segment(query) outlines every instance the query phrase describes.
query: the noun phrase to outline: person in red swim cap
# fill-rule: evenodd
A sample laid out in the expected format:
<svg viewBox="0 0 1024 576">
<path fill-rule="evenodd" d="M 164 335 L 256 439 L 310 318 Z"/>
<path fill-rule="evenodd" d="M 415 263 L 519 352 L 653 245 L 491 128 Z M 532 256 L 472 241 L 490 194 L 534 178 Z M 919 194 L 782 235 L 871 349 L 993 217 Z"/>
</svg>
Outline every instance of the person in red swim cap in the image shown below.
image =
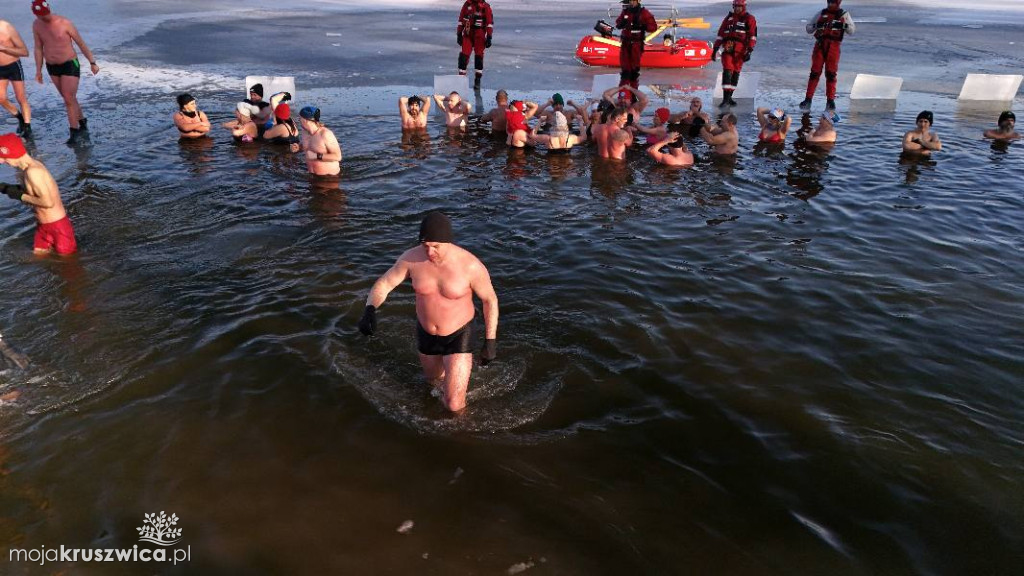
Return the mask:
<svg viewBox="0 0 1024 576">
<path fill-rule="evenodd" d="M 12 199 L 32 206 L 37 220 L 37 228 L 33 246 L 36 253 L 55 252 L 60 255 L 68 255 L 77 251 L 77 246 L 72 226 L 64 208 L 56 182 L 43 164 L 29 156 L 21 139 L 13 133 L 0 135 L 0 162 L 18 169 L 21 183 L 17 184 L 0 183 L 0 192 Z"/>
<path fill-rule="evenodd" d="M 45 61 L 48 74 L 64 101 L 66 107 L 70 129 L 70 137 L 67 143 L 73 145 L 86 135 L 87 123 L 77 99 L 77 94 L 80 78 L 80 65 L 73 44 L 77 44 L 83 54 L 89 62 L 93 76 L 99 72 L 95 57 L 84 41 L 73 23 L 67 18 L 51 13 L 49 0 L 33 0 L 32 11 L 37 16 L 32 28 L 35 42 L 36 82 L 43 84 L 42 68 Z"/>
</svg>

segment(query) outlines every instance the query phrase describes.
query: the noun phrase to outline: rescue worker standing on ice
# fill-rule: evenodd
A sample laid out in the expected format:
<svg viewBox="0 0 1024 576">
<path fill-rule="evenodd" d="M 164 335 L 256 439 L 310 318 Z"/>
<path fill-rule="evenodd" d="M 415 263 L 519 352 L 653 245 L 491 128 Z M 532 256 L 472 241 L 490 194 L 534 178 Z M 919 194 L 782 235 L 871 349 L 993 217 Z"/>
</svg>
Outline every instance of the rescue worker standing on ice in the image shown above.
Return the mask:
<svg viewBox="0 0 1024 576">
<path fill-rule="evenodd" d="M 716 60 L 720 48 L 723 71 L 722 79 L 723 97 L 722 106 L 735 106 L 736 102 L 731 97 L 738 84 L 739 77 L 744 63 L 750 60 L 751 55 L 757 41 L 757 26 L 755 17 L 746 11 L 746 0 L 733 0 L 733 9 L 722 22 L 713 46 L 712 60 Z"/>
<path fill-rule="evenodd" d="M 485 0 L 466 0 L 461 10 L 457 26 L 457 41 L 461 48 L 458 60 L 458 74 L 466 76 L 470 52 L 475 52 L 475 72 L 474 89 L 479 89 L 483 72 L 484 51 L 491 46 L 493 31 L 493 19 L 491 7 Z"/>
<path fill-rule="evenodd" d="M 806 30 L 808 34 L 813 34 L 816 40 L 812 55 L 811 69 L 807 86 L 805 100 L 798 105 L 802 109 L 810 109 L 823 67 L 825 71 L 826 84 L 827 110 L 835 110 L 835 101 L 838 67 L 840 56 L 840 46 L 846 34 L 855 34 L 855 25 L 849 13 L 839 7 L 842 0 L 827 0 L 827 7 L 807 21 Z"/>
<path fill-rule="evenodd" d="M 652 14 L 645 8 L 641 6 L 639 0 L 622 0 L 623 9 L 616 21 L 616 28 L 622 30 L 621 37 L 620 60 L 621 69 L 619 86 L 627 85 L 639 90 L 639 80 L 642 56 L 646 36 L 657 29 L 657 24 Z"/>
</svg>

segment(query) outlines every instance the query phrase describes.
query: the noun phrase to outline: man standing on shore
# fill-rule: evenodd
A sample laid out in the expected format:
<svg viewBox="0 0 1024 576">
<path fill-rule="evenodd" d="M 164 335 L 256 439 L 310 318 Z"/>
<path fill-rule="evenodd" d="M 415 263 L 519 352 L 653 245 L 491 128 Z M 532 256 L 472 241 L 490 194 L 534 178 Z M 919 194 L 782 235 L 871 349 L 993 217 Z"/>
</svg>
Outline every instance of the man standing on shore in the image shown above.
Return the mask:
<svg viewBox="0 0 1024 576">
<path fill-rule="evenodd" d="M 17 31 L 9 22 L 0 19 L 0 105 L 18 119 L 19 125 L 16 133 L 26 138 L 31 137 L 31 111 L 27 98 L 24 85 L 24 74 L 20 59 L 29 55 L 27 48 Z M 12 87 L 20 108 L 14 106 L 7 98 L 7 92 L 8 82 Z"/>
<path fill-rule="evenodd" d="M 732 99 L 732 95 L 737 87 L 740 73 L 745 62 L 749 61 L 753 50 L 757 42 L 757 27 L 756 20 L 753 15 L 746 11 L 746 0 L 733 0 L 733 9 L 723 21 L 718 32 L 718 36 L 713 45 L 712 60 L 716 59 L 720 48 L 723 71 L 722 81 L 723 95 L 722 106 L 735 106 L 736 102 Z"/>
<path fill-rule="evenodd" d="M 97 74 L 100 70 L 91 51 L 87 46 L 72 22 L 67 18 L 51 13 L 49 0 L 32 0 L 32 11 L 37 17 L 33 25 L 33 33 L 35 45 L 36 81 L 42 85 L 42 69 L 44 61 L 52 81 L 65 103 L 70 129 L 68 144 L 75 144 L 87 130 L 87 120 L 83 115 L 77 97 L 80 75 L 80 65 L 72 43 L 76 43 L 89 62 L 92 75 Z"/>
<path fill-rule="evenodd" d="M 451 222 L 444 214 L 435 211 L 428 214 L 421 222 L 418 245 L 406 251 L 390 269 L 375 282 L 366 301 L 364 313 L 358 324 L 360 332 L 371 337 L 376 329 L 376 310 L 383 304 L 389 293 L 407 278 L 412 278 L 417 319 L 417 347 L 425 377 L 435 386 L 439 386 L 445 406 L 454 413 L 466 407 L 466 397 L 472 364 L 472 323 L 475 312 L 472 298 L 474 294 L 481 299 L 485 326 L 485 344 L 481 354 L 481 364 L 485 365 L 495 359 L 499 308 L 487 268 L 473 254 L 454 244 Z"/>
<path fill-rule="evenodd" d="M 490 5 L 484 0 L 466 0 L 460 12 L 457 28 L 457 41 L 461 49 L 458 61 L 458 71 L 460 75 L 466 76 L 469 57 L 471 51 L 475 52 L 475 72 L 474 89 L 479 89 L 483 72 L 484 50 L 491 47 L 493 32 L 493 17 Z"/>
<path fill-rule="evenodd" d="M 37 226 L 33 246 L 35 253 L 47 253 L 53 251 L 60 255 L 71 254 L 78 250 L 72 226 L 61 200 L 56 182 L 43 164 L 29 156 L 20 138 L 14 134 L 0 135 L 0 162 L 12 166 L 22 174 L 22 184 L 0 184 L 0 192 L 15 200 L 32 206 L 35 211 Z"/>
<path fill-rule="evenodd" d="M 837 81 L 837 75 L 840 56 L 840 47 L 845 35 L 855 33 L 855 25 L 849 13 L 840 8 L 841 0 L 827 0 L 827 6 L 806 23 L 807 34 L 813 34 L 816 40 L 812 55 L 812 60 L 805 98 L 798 106 L 803 110 L 810 109 L 823 66 L 825 70 L 827 103 L 825 109 L 834 112 Z"/>
<path fill-rule="evenodd" d="M 657 24 L 652 14 L 640 4 L 640 0 L 623 0 L 624 7 L 616 21 L 616 28 L 622 30 L 621 37 L 621 44 L 619 56 L 621 69 L 620 76 L 620 86 L 630 86 L 635 89 L 639 89 L 639 80 L 641 65 L 641 61 L 646 35 L 653 32 L 657 29 Z"/>
</svg>

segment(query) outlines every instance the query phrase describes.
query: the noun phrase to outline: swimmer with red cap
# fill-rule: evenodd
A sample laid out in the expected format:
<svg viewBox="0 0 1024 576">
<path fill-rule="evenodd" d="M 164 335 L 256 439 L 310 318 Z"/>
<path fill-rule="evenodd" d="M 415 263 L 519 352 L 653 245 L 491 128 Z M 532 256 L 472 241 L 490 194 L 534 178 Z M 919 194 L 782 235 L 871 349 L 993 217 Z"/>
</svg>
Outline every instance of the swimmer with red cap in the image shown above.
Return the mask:
<svg viewBox="0 0 1024 576">
<path fill-rule="evenodd" d="M 537 104 L 529 101 L 520 101 L 518 100 L 511 103 L 505 115 L 505 121 L 507 137 L 506 144 L 514 148 L 522 148 L 528 145 L 531 137 L 535 131 L 528 125 L 528 121 L 534 117 L 539 108 Z"/>
<path fill-rule="evenodd" d="M 33 0 L 32 10 L 36 17 L 33 27 L 33 34 L 35 42 L 36 82 L 43 84 L 42 69 L 45 60 L 47 70 L 50 77 L 65 103 L 70 129 L 70 137 L 67 143 L 73 145 L 86 135 L 87 123 L 77 98 L 81 66 L 72 43 L 77 44 L 90 65 L 93 76 L 99 72 L 95 57 L 82 38 L 75 26 L 69 19 L 52 13 L 49 0 Z"/>
<path fill-rule="evenodd" d="M 441 394 L 441 398 L 447 409 L 455 413 L 464 409 L 473 360 L 473 321 L 475 314 L 473 295 L 481 300 L 484 320 L 485 339 L 481 355 L 481 364 L 486 365 L 495 359 L 499 311 L 498 300 L 487 269 L 476 256 L 455 244 L 451 220 L 445 215 L 437 211 L 428 213 L 421 223 L 417 246 L 405 251 L 390 269 L 374 283 L 366 300 L 363 314 L 358 323 L 359 332 L 371 337 L 377 329 L 376 313 L 391 292 L 407 279 L 411 279 L 414 291 L 417 322 L 417 349 L 425 377 Z"/>
<path fill-rule="evenodd" d="M 15 134 L 10 133 L 0 136 L 0 162 L 18 169 L 20 184 L 0 184 L 0 192 L 12 199 L 32 206 L 37 220 L 37 228 L 33 245 L 35 253 L 44 253 L 55 252 L 60 255 L 68 255 L 77 251 L 77 246 L 72 226 L 64 208 L 56 182 L 43 164 L 29 156 L 21 139 Z"/>
</svg>

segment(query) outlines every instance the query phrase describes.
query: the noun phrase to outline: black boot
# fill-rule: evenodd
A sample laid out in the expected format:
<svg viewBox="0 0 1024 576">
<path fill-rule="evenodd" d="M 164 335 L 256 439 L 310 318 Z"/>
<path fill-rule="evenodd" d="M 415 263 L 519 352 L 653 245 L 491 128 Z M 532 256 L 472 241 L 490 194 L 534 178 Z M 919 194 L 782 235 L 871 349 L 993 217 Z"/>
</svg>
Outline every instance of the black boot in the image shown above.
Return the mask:
<svg viewBox="0 0 1024 576">
<path fill-rule="evenodd" d="M 810 110 L 810 109 L 812 105 L 812 98 L 806 98 L 799 104 L 799 108 L 802 110 Z"/>
<path fill-rule="evenodd" d="M 836 107 L 834 99 L 829 99 L 827 100 L 826 109 L 828 111 L 835 111 Z"/>
<path fill-rule="evenodd" d="M 83 131 L 87 131 L 88 129 L 87 123 L 87 119 L 83 117 L 81 118 L 80 119 L 80 130 Z"/>
<path fill-rule="evenodd" d="M 20 134 L 23 139 L 29 139 L 33 137 L 32 131 L 30 123 L 24 123 L 20 129 Z"/>
<path fill-rule="evenodd" d="M 23 134 L 24 126 L 25 126 L 24 117 L 22 113 L 18 112 L 15 116 L 18 121 L 18 127 L 15 134 L 21 135 Z"/>
<path fill-rule="evenodd" d="M 67 145 L 72 146 L 78 143 L 78 142 L 81 137 L 81 129 L 70 128 L 70 136 L 66 143 Z"/>
<path fill-rule="evenodd" d="M 482 74 L 478 73 L 475 75 L 474 86 L 474 90 L 480 90 L 481 86 L 481 84 Z"/>
<path fill-rule="evenodd" d="M 467 71 L 467 67 L 469 58 L 469 55 L 460 53 L 458 57 L 458 73 L 461 75 L 466 75 Z"/>
</svg>

